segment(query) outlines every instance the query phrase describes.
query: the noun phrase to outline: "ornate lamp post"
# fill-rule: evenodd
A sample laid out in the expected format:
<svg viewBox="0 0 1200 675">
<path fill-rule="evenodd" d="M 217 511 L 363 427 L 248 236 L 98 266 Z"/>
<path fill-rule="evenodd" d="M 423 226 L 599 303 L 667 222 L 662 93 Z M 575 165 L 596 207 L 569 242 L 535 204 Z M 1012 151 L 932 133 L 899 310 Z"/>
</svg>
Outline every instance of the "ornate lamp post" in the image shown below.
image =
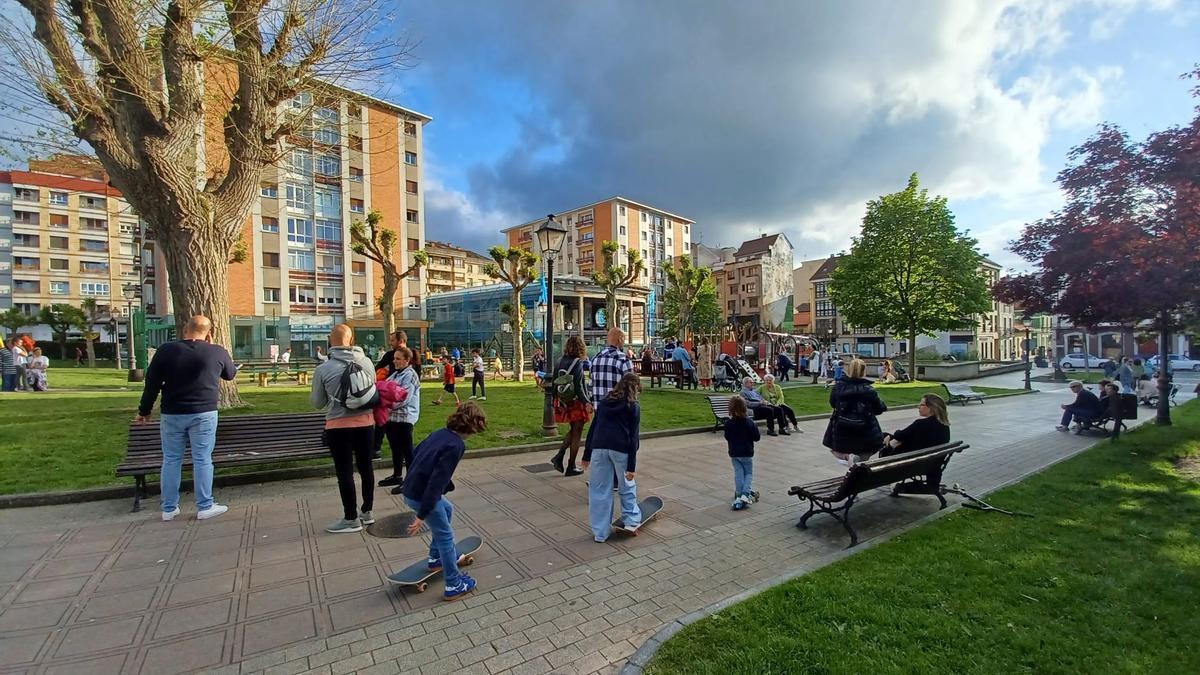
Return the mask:
<svg viewBox="0 0 1200 675">
<path fill-rule="evenodd" d="M 1032 346 L 1030 324 L 1031 318 L 1027 315 L 1021 318 L 1025 329 L 1025 337 L 1023 345 L 1024 373 L 1024 388 L 1026 391 L 1031 390 L 1031 362 L 1030 353 Z"/>
<path fill-rule="evenodd" d="M 557 436 L 557 426 L 554 420 L 553 409 L 553 375 L 555 363 L 553 357 L 554 335 L 554 258 L 561 250 L 567 235 L 567 229 L 550 214 L 545 222 L 535 231 L 541 252 L 546 262 L 546 311 L 544 343 L 548 377 L 543 379 L 543 386 L 545 393 L 543 416 L 543 434 L 547 437 Z"/>
<path fill-rule="evenodd" d="M 127 303 L 128 323 L 128 333 L 127 337 L 130 366 L 127 376 L 127 382 L 138 382 L 144 379 L 143 372 L 137 368 L 137 360 L 135 354 L 134 332 L 135 328 L 133 305 L 133 300 L 137 297 L 139 289 L 138 285 L 131 283 L 127 283 L 122 286 L 122 293 Z"/>
</svg>

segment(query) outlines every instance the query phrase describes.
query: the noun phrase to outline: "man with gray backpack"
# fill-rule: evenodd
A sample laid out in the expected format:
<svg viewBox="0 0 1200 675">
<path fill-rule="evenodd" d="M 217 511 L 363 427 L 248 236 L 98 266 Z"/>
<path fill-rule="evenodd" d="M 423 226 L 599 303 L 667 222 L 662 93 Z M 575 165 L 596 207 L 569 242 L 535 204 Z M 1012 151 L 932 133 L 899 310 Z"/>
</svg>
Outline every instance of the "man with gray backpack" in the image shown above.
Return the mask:
<svg viewBox="0 0 1200 675">
<path fill-rule="evenodd" d="M 338 324 L 330 334 L 329 360 L 318 365 L 314 372 L 311 400 L 313 407 L 325 409 L 325 438 L 334 462 L 345 517 L 326 526 L 326 531 L 333 533 L 348 533 L 361 531 L 363 526 L 375 523 L 372 512 L 374 483 L 371 455 L 374 447 L 375 426 L 373 409 L 379 400 L 373 365 L 359 346 L 354 346 L 353 328 L 345 324 Z M 361 478 L 362 502 L 361 512 L 357 507 L 354 479 L 355 465 Z"/>
</svg>

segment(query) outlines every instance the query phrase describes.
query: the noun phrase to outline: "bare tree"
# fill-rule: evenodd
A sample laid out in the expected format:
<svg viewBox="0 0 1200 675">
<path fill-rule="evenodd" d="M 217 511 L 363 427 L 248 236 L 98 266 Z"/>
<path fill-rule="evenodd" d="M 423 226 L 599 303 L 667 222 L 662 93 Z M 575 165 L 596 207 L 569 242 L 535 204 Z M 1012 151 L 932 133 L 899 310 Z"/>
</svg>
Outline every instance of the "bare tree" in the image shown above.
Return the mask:
<svg viewBox="0 0 1200 675">
<path fill-rule="evenodd" d="M 107 309 L 102 309 L 94 298 L 86 298 L 81 303 L 81 314 L 77 315 L 79 322 L 75 327 L 79 330 L 86 344 L 86 352 L 89 368 L 94 368 L 96 359 L 94 344 L 101 334 L 95 329 L 96 324 L 101 322 L 107 313 Z"/>
<path fill-rule="evenodd" d="M 401 273 L 394 260 L 394 252 L 398 237 L 397 232 L 382 226 L 383 216 L 380 211 L 374 209 L 368 213 L 366 222 L 356 220 L 351 227 L 351 248 L 354 252 L 364 256 L 380 265 L 383 272 L 383 288 L 377 302 L 383 316 L 385 336 L 389 336 L 395 332 L 395 296 L 402 280 L 416 273 L 428 260 L 427 252 L 420 250 L 413 252 L 413 264 Z"/>
<path fill-rule="evenodd" d="M 302 92 L 333 91 L 333 96 L 346 96 L 338 87 L 397 63 L 405 55 L 405 45 L 379 36 L 386 18 L 372 1 L 286 0 L 271 3 L 248 0 L 16 0 L 29 14 L 26 27 L 20 18 L 10 19 L 0 34 L 6 64 L 15 65 L 64 119 L 71 135 L 89 144 L 118 189 L 153 231 L 166 261 L 174 312 L 180 318 L 202 313 L 212 319 L 214 340 L 230 348 L 227 263 L 239 257 L 239 235 L 258 195 L 262 169 L 278 160 L 287 136 L 300 132 L 308 117 L 283 112 L 284 105 Z M 241 404 L 235 384 L 227 383 L 221 390 L 221 407 Z M 50 132 L 40 139 L 50 144 Z"/>
<path fill-rule="evenodd" d="M 494 262 L 486 265 L 483 271 L 491 278 L 509 283 L 512 288 L 511 301 L 502 305 L 500 310 L 508 320 L 514 345 L 514 361 L 513 365 L 514 379 L 519 382 L 523 380 L 524 353 L 523 348 L 523 336 L 525 307 L 520 298 L 522 290 L 538 278 L 537 265 L 539 259 L 537 255 L 517 247 L 492 246 L 488 252 Z"/>
<path fill-rule="evenodd" d="M 645 269 L 645 263 L 641 257 L 640 250 L 629 248 L 626 255 L 626 264 L 618 264 L 616 260 L 620 247 L 616 241 L 604 241 L 601 248 L 602 256 L 602 267 L 592 273 L 592 280 L 605 291 L 606 299 L 606 309 L 607 321 L 610 326 L 621 327 L 620 309 L 617 296 L 620 289 L 631 287 L 635 284 Z"/>
</svg>

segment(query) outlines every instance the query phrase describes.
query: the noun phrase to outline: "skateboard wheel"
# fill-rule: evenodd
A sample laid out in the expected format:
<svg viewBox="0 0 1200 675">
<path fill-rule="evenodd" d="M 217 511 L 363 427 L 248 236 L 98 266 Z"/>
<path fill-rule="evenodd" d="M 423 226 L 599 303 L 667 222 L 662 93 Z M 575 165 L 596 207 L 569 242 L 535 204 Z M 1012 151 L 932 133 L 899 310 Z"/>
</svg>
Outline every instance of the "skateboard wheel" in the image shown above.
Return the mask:
<svg viewBox="0 0 1200 675">
<path fill-rule="evenodd" d="M 463 564 L 463 566 L 465 566 L 473 564 L 474 560 L 473 556 L 468 556 L 464 559 Z"/>
<path fill-rule="evenodd" d="M 418 592 L 421 593 L 425 592 L 427 588 L 427 584 L 425 583 L 419 583 L 416 587 Z"/>
</svg>

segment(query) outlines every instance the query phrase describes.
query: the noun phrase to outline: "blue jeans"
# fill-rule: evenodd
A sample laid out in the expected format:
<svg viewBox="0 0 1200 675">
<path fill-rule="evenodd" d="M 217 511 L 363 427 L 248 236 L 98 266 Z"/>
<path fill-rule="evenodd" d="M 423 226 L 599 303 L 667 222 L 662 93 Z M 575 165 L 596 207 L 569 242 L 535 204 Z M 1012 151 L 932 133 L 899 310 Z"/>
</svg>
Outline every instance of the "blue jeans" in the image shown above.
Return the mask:
<svg viewBox="0 0 1200 675">
<path fill-rule="evenodd" d="M 443 496 L 424 520 L 432 535 L 429 559 L 441 561 L 446 588 L 457 585 L 460 575 L 457 563 L 459 555 L 456 549 L 455 537 L 451 524 L 453 513 L 453 504 Z M 405 502 L 414 511 L 420 510 L 421 502 L 405 496 Z"/>
<path fill-rule="evenodd" d="M 218 420 L 217 410 L 204 413 L 161 415 L 160 430 L 163 455 L 161 474 L 161 508 L 164 513 L 173 511 L 179 505 L 179 493 L 185 446 L 191 444 L 195 500 L 199 510 L 207 509 L 213 504 L 212 489 L 213 476 L 212 453 L 215 443 Z"/>
<path fill-rule="evenodd" d="M 750 494 L 752 488 L 753 466 L 753 457 L 731 457 L 734 474 L 735 491 L 734 498 L 742 495 L 746 495 Z"/>
<path fill-rule="evenodd" d="M 1075 422 L 1082 423 L 1087 423 L 1097 417 L 1097 412 L 1088 410 L 1080 410 L 1073 406 L 1069 405 L 1064 411 L 1061 421 L 1060 426 L 1066 427 L 1070 426 L 1073 417 Z"/>
<path fill-rule="evenodd" d="M 589 469 L 589 521 L 596 541 L 605 541 L 611 532 L 613 505 L 612 489 L 614 480 L 618 481 L 618 489 L 621 502 L 622 517 L 626 526 L 638 526 L 641 522 L 641 514 L 637 499 L 635 482 L 626 480 L 625 474 L 628 461 L 628 454 L 608 449 L 595 448 L 592 453 L 591 465 Z"/>
<path fill-rule="evenodd" d="M 18 376 L 15 372 L 11 374 L 5 374 L 0 377 L 0 381 L 2 381 L 2 390 L 8 392 L 14 391 L 17 389 L 18 381 Z"/>
</svg>

